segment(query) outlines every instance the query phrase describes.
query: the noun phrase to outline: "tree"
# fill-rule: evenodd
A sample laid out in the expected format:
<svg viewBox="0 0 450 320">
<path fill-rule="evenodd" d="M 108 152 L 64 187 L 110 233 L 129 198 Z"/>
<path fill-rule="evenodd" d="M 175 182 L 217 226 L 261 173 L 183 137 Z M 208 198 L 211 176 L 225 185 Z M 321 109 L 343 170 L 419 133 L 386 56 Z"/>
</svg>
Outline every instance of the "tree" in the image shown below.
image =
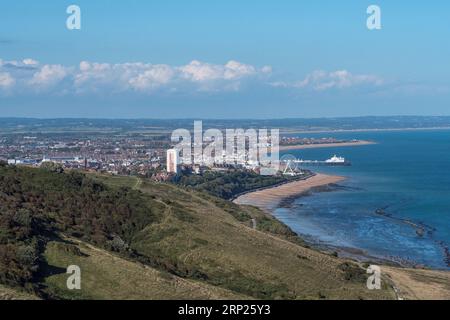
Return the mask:
<svg viewBox="0 0 450 320">
<path fill-rule="evenodd" d="M 45 161 L 47 162 L 42 162 L 41 166 L 39 166 L 43 169 L 47 170 L 51 172 L 59 173 L 63 173 L 64 171 L 63 167 L 62 165 L 57 163 L 51 162 Z"/>
</svg>

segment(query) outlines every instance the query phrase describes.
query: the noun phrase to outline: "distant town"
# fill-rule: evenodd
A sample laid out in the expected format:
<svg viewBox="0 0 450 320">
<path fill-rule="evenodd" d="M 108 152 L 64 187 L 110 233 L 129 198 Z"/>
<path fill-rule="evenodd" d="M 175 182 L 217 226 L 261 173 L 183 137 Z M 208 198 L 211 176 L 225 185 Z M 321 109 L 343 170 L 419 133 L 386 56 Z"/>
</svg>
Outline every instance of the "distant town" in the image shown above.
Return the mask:
<svg viewBox="0 0 450 320">
<path fill-rule="evenodd" d="M 221 163 L 215 163 L 209 166 L 196 164 L 190 165 L 181 164 L 179 153 L 173 148 L 169 134 L 141 133 L 125 132 L 108 134 L 104 133 L 62 132 L 38 133 L 10 133 L 0 134 L 0 160 L 4 161 L 11 165 L 21 165 L 38 167 L 46 163 L 58 164 L 63 168 L 107 173 L 115 175 L 139 175 L 158 181 L 164 181 L 181 172 L 195 174 L 200 174 L 206 170 L 223 172 L 239 169 L 259 172 L 258 163 L 249 163 L 245 165 L 232 165 Z M 307 138 L 288 136 L 281 138 L 280 147 L 296 147 L 325 144 L 341 144 L 350 142 L 331 138 Z"/>
</svg>

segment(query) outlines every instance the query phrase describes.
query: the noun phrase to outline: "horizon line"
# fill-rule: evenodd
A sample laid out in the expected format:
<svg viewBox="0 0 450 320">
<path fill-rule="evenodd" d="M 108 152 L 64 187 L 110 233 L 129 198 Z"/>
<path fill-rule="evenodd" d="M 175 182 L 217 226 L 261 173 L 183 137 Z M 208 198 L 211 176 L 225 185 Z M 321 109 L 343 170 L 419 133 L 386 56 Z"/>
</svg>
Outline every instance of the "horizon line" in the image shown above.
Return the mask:
<svg viewBox="0 0 450 320">
<path fill-rule="evenodd" d="M 214 121 L 234 121 L 238 120 L 255 121 L 294 120 L 309 120 L 332 119 L 350 119 L 373 118 L 450 118 L 450 115 L 363 115 L 359 116 L 334 116 L 312 117 L 295 117 L 273 118 L 249 118 L 245 117 L 241 118 L 217 118 L 209 117 L 205 118 L 197 117 L 184 117 L 162 118 L 150 118 L 144 117 L 140 118 L 134 117 L 126 118 L 128 117 L 81 117 L 83 116 L 77 117 L 37 117 L 15 116 L 6 117 L 0 116 L 0 120 L 76 120 L 149 120 L 160 121 L 183 120 L 191 120 Z"/>
</svg>

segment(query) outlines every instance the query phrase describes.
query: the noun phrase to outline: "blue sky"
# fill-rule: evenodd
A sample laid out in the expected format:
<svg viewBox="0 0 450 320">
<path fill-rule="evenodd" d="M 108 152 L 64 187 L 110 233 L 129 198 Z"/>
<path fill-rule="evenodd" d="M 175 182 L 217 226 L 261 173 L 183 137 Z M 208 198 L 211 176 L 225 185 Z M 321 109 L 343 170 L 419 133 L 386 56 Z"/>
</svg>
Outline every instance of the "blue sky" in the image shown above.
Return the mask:
<svg viewBox="0 0 450 320">
<path fill-rule="evenodd" d="M 116 1 L 96 0 L 52 1 L 0 0 L 0 116 L 59 117 L 124 117 L 262 118 L 408 114 L 450 115 L 450 4 L 446 1 L 434 1 L 432 5 L 416 1 L 366 1 L 358 0 L 336 1 L 234 1 L 150 1 L 138 0 Z M 372 4 L 379 5 L 382 15 L 382 30 L 370 31 L 366 28 L 366 8 Z M 66 27 L 66 7 L 76 3 L 81 9 L 82 30 L 69 31 Z"/>
</svg>

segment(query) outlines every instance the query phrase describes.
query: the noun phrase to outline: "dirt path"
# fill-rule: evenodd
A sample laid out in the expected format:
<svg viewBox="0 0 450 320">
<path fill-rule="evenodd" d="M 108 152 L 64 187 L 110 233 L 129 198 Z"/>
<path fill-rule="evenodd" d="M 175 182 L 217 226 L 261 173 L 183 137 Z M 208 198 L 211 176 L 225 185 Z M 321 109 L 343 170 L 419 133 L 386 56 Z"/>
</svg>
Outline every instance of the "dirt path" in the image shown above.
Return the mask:
<svg viewBox="0 0 450 320">
<path fill-rule="evenodd" d="M 391 279 L 395 286 L 399 299 L 404 300 L 450 300 L 450 273 L 443 271 L 412 269 L 405 269 L 382 266 L 382 272 Z"/>
<path fill-rule="evenodd" d="M 143 181 L 142 180 L 141 178 L 137 178 L 136 184 L 134 185 L 133 190 L 139 190 L 141 186 Z"/>
</svg>

